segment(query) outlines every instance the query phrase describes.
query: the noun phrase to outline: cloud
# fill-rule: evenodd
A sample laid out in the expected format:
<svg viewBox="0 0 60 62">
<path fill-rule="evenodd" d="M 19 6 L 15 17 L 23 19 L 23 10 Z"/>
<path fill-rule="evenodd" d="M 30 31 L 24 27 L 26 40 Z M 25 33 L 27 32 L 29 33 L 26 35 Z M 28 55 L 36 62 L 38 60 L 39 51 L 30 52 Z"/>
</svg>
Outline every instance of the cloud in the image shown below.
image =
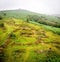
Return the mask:
<svg viewBox="0 0 60 62">
<path fill-rule="evenodd" d="M 60 4 L 60 0 L 1 0 L 0 3 L 0 10 L 9 9 L 15 9 L 20 8 L 25 9 L 36 12 L 40 13 L 51 14 L 60 14 L 60 7 L 59 9 Z"/>
</svg>

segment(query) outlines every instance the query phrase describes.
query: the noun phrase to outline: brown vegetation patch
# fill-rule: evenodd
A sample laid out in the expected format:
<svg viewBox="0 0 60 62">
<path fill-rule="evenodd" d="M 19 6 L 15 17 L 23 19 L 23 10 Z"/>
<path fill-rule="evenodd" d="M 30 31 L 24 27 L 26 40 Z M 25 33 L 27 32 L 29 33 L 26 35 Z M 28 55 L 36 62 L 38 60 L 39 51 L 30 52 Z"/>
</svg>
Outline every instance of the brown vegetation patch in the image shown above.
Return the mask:
<svg viewBox="0 0 60 62">
<path fill-rule="evenodd" d="M 39 54 L 45 52 L 42 50 L 34 50 L 35 53 Z"/>
</svg>

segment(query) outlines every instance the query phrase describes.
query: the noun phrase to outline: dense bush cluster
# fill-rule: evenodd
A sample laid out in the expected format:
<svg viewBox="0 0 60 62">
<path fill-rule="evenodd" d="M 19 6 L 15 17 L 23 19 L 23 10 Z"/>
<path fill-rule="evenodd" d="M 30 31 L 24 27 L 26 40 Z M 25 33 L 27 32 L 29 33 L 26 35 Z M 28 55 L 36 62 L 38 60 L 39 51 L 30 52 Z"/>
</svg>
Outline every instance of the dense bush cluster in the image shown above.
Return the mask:
<svg viewBox="0 0 60 62">
<path fill-rule="evenodd" d="M 47 18 L 43 16 L 33 15 L 28 15 L 27 18 L 27 23 L 29 21 L 33 21 L 38 23 L 47 25 L 56 27 L 60 27 L 60 24 L 59 24 L 56 22 L 52 20 L 51 21 Z"/>
<path fill-rule="evenodd" d="M 47 53 L 47 60 L 45 61 L 50 62 L 60 62 L 60 55 L 55 52 L 56 51 L 49 50 Z"/>
</svg>

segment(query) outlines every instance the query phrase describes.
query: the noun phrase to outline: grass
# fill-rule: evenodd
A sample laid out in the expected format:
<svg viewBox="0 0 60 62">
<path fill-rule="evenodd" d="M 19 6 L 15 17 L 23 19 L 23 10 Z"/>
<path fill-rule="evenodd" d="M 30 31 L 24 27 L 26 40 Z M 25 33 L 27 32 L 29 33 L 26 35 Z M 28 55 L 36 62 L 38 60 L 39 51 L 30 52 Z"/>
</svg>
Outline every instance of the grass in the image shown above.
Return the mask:
<svg viewBox="0 0 60 62">
<path fill-rule="evenodd" d="M 37 23 L 35 22 L 31 22 L 30 20 L 30 23 L 32 23 L 36 25 L 38 25 L 42 27 L 44 27 L 44 29 L 48 30 L 46 31 L 51 31 L 56 34 L 60 35 L 60 28 L 52 27 L 54 26 L 49 26 L 42 24 Z"/>
<path fill-rule="evenodd" d="M 0 50 L 4 52 L 5 57 L 2 59 L 6 61 L 4 62 L 60 62 L 60 48 L 55 47 L 58 45 L 60 45 L 60 44 L 57 43 L 60 43 L 60 35 L 57 34 L 54 29 L 57 29 L 56 30 L 58 33 L 59 29 L 60 28 L 53 28 L 53 30 L 51 26 L 40 25 L 35 23 L 36 22 L 32 23 L 34 22 L 29 22 L 29 23 L 19 19 L 11 18 L 13 19 L 6 19 L 4 23 L 4 26 L 6 29 L 4 33 L 4 29 L 0 28 L 0 43 L 1 47 L 0 45 Z M 0 54 L 2 54 L 1 52 Z M 12 20 L 14 21 L 11 21 Z M 53 31 L 54 30 L 54 33 Z"/>
</svg>

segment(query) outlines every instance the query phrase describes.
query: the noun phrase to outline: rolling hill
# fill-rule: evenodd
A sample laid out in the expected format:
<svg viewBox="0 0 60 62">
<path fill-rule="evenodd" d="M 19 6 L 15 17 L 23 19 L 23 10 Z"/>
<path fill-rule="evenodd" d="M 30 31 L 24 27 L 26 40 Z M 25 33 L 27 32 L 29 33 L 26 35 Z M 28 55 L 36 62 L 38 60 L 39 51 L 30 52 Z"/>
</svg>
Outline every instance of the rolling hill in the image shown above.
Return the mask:
<svg viewBox="0 0 60 62">
<path fill-rule="evenodd" d="M 60 27 L 59 23 L 60 25 L 60 19 L 56 17 L 52 16 L 45 15 L 32 12 L 20 9 L 18 10 L 13 10 L 1 11 L 0 14 L 0 61 L 3 62 L 60 62 L 60 28 L 58 27 Z M 57 23 L 53 25 L 52 22 L 55 23 Z M 47 25 L 47 21 L 49 22 Z"/>
<path fill-rule="evenodd" d="M 22 19 L 26 21 L 28 19 L 30 21 L 35 21 L 35 22 L 43 24 L 52 26 L 57 27 L 59 27 L 60 29 L 60 18 L 59 18 L 55 16 L 51 16 L 43 14 L 40 14 L 28 11 L 26 10 L 19 9 L 15 10 L 11 10 L 1 11 L 0 14 L 1 17 L 10 18 L 14 17 L 12 18 Z"/>
</svg>

